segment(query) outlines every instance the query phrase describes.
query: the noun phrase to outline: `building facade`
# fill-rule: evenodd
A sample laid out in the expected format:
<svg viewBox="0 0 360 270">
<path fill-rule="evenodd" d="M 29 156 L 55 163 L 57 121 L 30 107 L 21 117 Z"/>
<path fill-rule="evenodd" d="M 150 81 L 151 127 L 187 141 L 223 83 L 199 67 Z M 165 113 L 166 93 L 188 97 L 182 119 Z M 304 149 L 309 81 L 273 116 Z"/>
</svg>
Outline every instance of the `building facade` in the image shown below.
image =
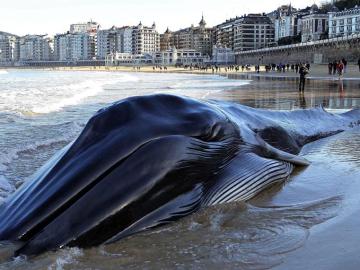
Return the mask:
<svg viewBox="0 0 360 270">
<path fill-rule="evenodd" d="M 152 65 L 154 62 L 154 54 L 147 54 L 149 53 L 137 55 L 130 53 L 121 53 L 117 52 L 115 53 L 106 55 L 105 64 L 107 66 L 112 66 L 133 65 Z"/>
<path fill-rule="evenodd" d="M 241 18 L 236 21 L 234 35 L 234 49 L 235 53 L 238 52 L 257 49 L 273 46 L 275 43 L 275 39 L 274 26 L 272 22 L 269 17 L 264 14 L 250 14 Z"/>
<path fill-rule="evenodd" d="M 156 25 L 155 23 L 150 27 L 144 26 L 141 22 L 135 27 L 133 27 L 132 36 L 132 53 L 136 55 L 142 55 L 147 53 L 151 54 L 156 52 L 160 50 L 160 36 L 156 29 Z"/>
<path fill-rule="evenodd" d="M 160 51 L 165 51 L 171 49 L 171 47 L 173 43 L 173 32 L 170 31 L 168 27 L 165 32 L 162 34 L 160 34 Z"/>
<path fill-rule="evenodd" d="M 91 60 L 95 59 L 95 53 L 94 48 L 95 38 L 92 34 L 84 32 L 84 33 L 79 32 L 75 33 L 59 34 L 54 37 L 54 59 L 58 61 L 72 61 L 87 60 Z"/>
<path fill-rule="evenodd" d="M 240 18 L 236 17 L 236 18 L 232 18 L 214 27 L 214 31 L 213 36 L 214 34 L 213 41 L 214 39 L 213 45 L 219 46 L 222 47 L 229 48 L 234 51 L 234 37 L 235 27 L 236 21 Z"/>
<path fill-rule="evenodd" d="M 328 26 L 328 15 L 326 14 L 322 14 L 312 13 L 302 18 L 301 31 L 301 42 L 315 41 L 327 38 Z"/>
<path fill-rule="evenodd" d="M 112 28 L 104 30 L 99 30 L 97 33 L 97 50 L 96 55 L 97 59 L 101 59 L 101 60 L 105 59 L 108 54 L 113 54 L 117 52 L 120 52 L 118 41 L 117 33 L 118 29 L 114 25 Z"/>
<path fill-rule="evenodd" d="M 50 42 L 51 42 L 50 38 L 47 38 L 46 35 L 26 35 L 28 36 L 21 37 L 19 43 L 19 60 L 22 61 L 48 61 L 52 60 L 52 52 Z"/>
<path fill-rule="evenodd" d="M 356 6 L 355 8 L 350 9 L 339 12 L 330 12 L 329 15 L 329 38 L 339 37 L 343 36 L 347 36 L 360 33 L 360 7 Z"/>
<path fill-rule="evenodd" d="M 291 5 L 286 5 L 279 7 L 277 11 L 277 15 L 274 22 L 275 32 L 275 42 L 278 42 L 279 40 L 280 39 L 288 37 L 296 36 L 301 30 L 300 25 L 300 21 L 299 16 L 294 8 L 293 9 Z"/>
<path fill-rule="evenodd" d="M 143 55 L 147 53 L 153 53 L 160 50 L 160 40 L 158 32 L 156 31 L 156 27 L 155 23 L 150 27 L 143 26 L 141 23 L 138 26 L 132 27 L 127 26 L 119 28 L 114 26 L 107 30 L 99 30 L 97 33 L 97 59 L 105 59 L 107 55 L 114 55 L 117 53 L 130 53 L 136 55 Z"/>
<path fill-rule="evenodd" d="M 80 33 L 92 33 L 97 34 L 95 33 L 99 30 L 100 26 L 98 23 L 91 21 L 90 21 L 86 23 L 82 23 L 72 24 L 70 26 L 70 32 L 71 34 Z"/>
<path fill-rule="evenodd" d="M 132 53 L 133 47 L 133 27 L 132 27 L 124 26 L 126 27 L 119 28 L 117 31 L 117 42 L 116 49 L 121 53 Z"/>
<path fill-rule="evenodd" d="M 212 61 L 210 61 L 214 64 L 221 65 L 228 65 L 235 64 L 235 54 L 233 50 L 231 48 L 215 46 L 216 45 L 213 46 Z"/>
<path fill-rule="evenodd" d="M 208 55 L 204 55 L 200 52 L 192 49 L 176 49 L 174 46 L 173 48 L 163 51 L 157 52 L 154 56 L 154 64 L 159 65 L 185 65 L 189 66 L 194 65 L 203 65 L 209 62 L 210 60 L 209 56 Z"/>
<path fill-rule="evenodd" d="M 18 60 L 19 56 L 19 49 L 18 36 L 9 33 L 1 32 L 0 33 L 0 65 L 6 65 L 11 64 Z"/>
<path fill-rule="evenodd" d="M 203 16 L 198 26 L 193 26 L 186 28 L 174 32 L 166 31 L 162 36 L 161 34 L 161 39 L 162 49 L 168 49 L 174 47 L 179 50 L 194 50 L 206 55 L 210 56 L 212 52 L 213 36 L 213 28 L 207 28 L 206 23 Z"/>
</svg>

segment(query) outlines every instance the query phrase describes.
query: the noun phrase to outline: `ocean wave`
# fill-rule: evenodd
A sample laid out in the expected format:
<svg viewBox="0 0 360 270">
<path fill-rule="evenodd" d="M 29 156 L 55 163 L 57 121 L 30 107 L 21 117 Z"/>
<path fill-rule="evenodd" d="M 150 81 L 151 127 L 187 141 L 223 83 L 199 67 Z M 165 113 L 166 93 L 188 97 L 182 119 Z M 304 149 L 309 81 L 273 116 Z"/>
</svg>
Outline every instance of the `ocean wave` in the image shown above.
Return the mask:
<svg viewBox="0 0 360 270">
<path fill-rule="evenodd" d="M 5 176 L 1 175 L 0 176 L 0 206 L 2 203 L 8 196 L 10 194 L 14 191 L 15 191 L 15 186 L 11 183 L 10 182 Z"/>
<path fill-rule="evenodd" d="M 25 142 L 22 144 L 17 145 L 17 147 L 10 149 L 3 149 L 0 158 L 0 171 L 4 172 L 8 169 L 9 165 L 15 160 L 19 158 L 23 154 L 27 154 L 35 152 L 41 149 L 47 148 L 55 146 L 59 144 L 64 145 L 72 141 L 76 135 L 80 132 L 84 125 L 76 122 L 68 122 L 63 124 L 63 129 L 70 131 L 63 135 L 49 139 L 41 140 L 36 142 L 30 143 Z M 48 127 L 51 128 L 51 126 Z"/>
<path fill-rule="evenodd" d="M 9 73 L 5 70 L 0 70 L 0 75 L 4 75 Z"/>
<path fill-rule="evenodd" d="M 64 91 L 70 92 L 75 94 L 70 96 L 60 97 L 56 100 L 52 100 L 45 104 L 38 104 L 34 106 L 30 109 L 31 112 L 40 114 L 44 114 L 53 112 L 58 111 L 63 108 L 68 106 L 75 105 L 79 104 L 85 99 L 92 96 L 96 96 L 98 94 L 103 91 L 103 82 L 87 81 L 62 87 L 54 87 L 53 91 Z"/>
</svg>

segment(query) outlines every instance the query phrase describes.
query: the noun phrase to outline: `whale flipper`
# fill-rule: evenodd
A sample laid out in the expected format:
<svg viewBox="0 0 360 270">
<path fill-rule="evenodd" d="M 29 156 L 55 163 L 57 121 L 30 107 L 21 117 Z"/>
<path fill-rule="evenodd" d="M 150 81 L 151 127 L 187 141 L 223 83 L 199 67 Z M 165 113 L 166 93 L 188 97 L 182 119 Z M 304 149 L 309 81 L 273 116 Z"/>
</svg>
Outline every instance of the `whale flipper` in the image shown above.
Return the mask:
<svg viewBox="0 0 360 270">
<path fill-rule="evenodd" d="M 261 149 L 261 153 L 264 157 L 271 158 L 282 161 L 288 162 L 294 165 L 302 166 L 306 166 L 310 165 L 310 162 L 304 158 L 298 155 L 293 154 L 288 152 L 286 152 L 280 149 L 278 149 L 264 141 L 257 133 L 256 138 L 257 140 Z"/>
<path fill-rule="evenodd" d="M 201 205 L 202 198 L 204 186 L 200 184 L 192 190 L 186 193 L 179 196 L 150 213 L 139 220 L 131 226 L 105 242 L 106 244 L 114 242 L 120 239 L 141 231 L 145 230 L 162 225 L 164 225 L 195 212 Z"/>
<path fill-rule="evenodd" d="M 204 205 L 212 205 L 237 201 L 245 201 L 251 198 L 272 184 L 285 181 L 290 175 L 294 167 L 291 163 L 263 157 L 253 152 L 245 152 L 238 155 L 218 174 L 216 183 L 212 184 L 210 189 L 206 194 L 206 198 L 204 201 Z"/>
</svg>

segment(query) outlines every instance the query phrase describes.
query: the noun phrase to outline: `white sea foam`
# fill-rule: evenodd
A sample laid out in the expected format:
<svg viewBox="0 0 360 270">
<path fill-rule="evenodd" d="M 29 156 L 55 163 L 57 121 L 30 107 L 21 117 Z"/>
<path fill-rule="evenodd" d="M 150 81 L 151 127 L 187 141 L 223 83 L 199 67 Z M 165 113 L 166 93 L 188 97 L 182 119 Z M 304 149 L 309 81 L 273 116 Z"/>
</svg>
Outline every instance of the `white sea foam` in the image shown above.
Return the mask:
<svg viewBox="0 0 360 270">
<path fill-rule="evenodd" d="M 0 68 L 0 75 L 8 74 L 9 73 L 5 70 L 1 70 Z"/>
<path fill-rule="evenodd" d="M 16 148 L 9 149 L 7 150 L 3 150 L 0 156 L 0 171 L 6 171 L 8 168 L 9 164 L 11 164 L 14 160 L 18 159 L 22 152 L 23 153 L 27 153 L 33 151 L 35 151 L 40 148 L 47 147 L 53 145 L 57 143 L 61 143 L 65 144 L 68 143 L 77 132 L 76 128 L 68 128 L 73 132 L 71 132 L 65 136 L 62 136 L 51 139 L 44 140 L 33 143 L 26 143 L 18 145 Z"/>
<path fill-rule="evenodd" d="M 2 175 L 0 175 L 0 206 L 3 202 L 8 196 L 10 194 L 15 190 L 15 188 L 13 184 L 9 182 L 9 180 Z"/>
<path fill-rule="evenodd" d="M 66 249 L 62 250 L 60 256 L 57 257 L 55 262 L 49 266 L 48 265 L 48 270 L 63 270 L 65 266 L 71 264 L 73 267 L 76 263 L 76 259 L 79 257 L 83 256 L 83 252 L 81 249 L 77 248 L 69 248 L 71 249 Z"/>
<path fill-rule="evenodd" d="M 1 191 L 6 191 L 10 192 L 10 191 L 14 190 L 14 186 L 10 184 L 10 182 L 4 177 L 6 176 L 0 175 L 0 191 L 3 190 Z"/>
<path fill-rule="evenodd" d="M 103 89 L 103 83 L 99 82 L 89 81 L 85 81 L 87 82 L 83 82 L 76 84 L 69 85 L 62 87 L 57 87 L 53 90 L 55 95 L 60 95 L 62 90 L 65 95 L 60 96 L 56 99 L 52 99 L 46 104 L 38 104 L 32 107 L 31 110 L 32 112 L 37 113 L 44 114 L 52 112 L 57 111 L 67 106 L 76 105 L 80 103 L 85 99 L 92 96 L 95 96 L 100 93 Z"/>
</svg>

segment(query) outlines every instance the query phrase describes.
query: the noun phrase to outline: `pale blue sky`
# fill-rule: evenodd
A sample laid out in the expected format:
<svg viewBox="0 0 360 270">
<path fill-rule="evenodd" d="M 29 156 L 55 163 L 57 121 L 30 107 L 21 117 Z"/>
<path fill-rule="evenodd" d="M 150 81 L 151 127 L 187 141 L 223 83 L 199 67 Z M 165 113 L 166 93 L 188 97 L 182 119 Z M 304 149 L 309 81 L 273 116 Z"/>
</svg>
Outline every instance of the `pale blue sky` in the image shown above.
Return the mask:
<svg viewBox="0 0 360 270">
<path fill-rule="evenodd" d="M 20 35 L 31 34 L 52 34 L 67 32 L 71 23 L 85 22 L 91 19 L 101 24 L 102 28 L 108 28 L 112 26 L 134 25 L 138 24 L 140 20 L 146 25 L 150 25 L 155 21 L 158 29 L 161 33 L 168 27 L 172 30 L 190 26 L 192 24 L 198 24 L 199 20 L 200 22 L 202 11 L 208 26 L 213 26 L 222 22 L 231 17 L 239 16 L 249 13 L 269 12 L 284 4 L 288 4 L 290 0 L 155 0 L 150 1 L 140 0 L 0 0 L 0 31 L 5 31 Z M 292 6 L 298 8 L 302 8 L 315 3 L 319 4 L 322 1 L 306 0 L 291 0 Z"/>
</svg>

